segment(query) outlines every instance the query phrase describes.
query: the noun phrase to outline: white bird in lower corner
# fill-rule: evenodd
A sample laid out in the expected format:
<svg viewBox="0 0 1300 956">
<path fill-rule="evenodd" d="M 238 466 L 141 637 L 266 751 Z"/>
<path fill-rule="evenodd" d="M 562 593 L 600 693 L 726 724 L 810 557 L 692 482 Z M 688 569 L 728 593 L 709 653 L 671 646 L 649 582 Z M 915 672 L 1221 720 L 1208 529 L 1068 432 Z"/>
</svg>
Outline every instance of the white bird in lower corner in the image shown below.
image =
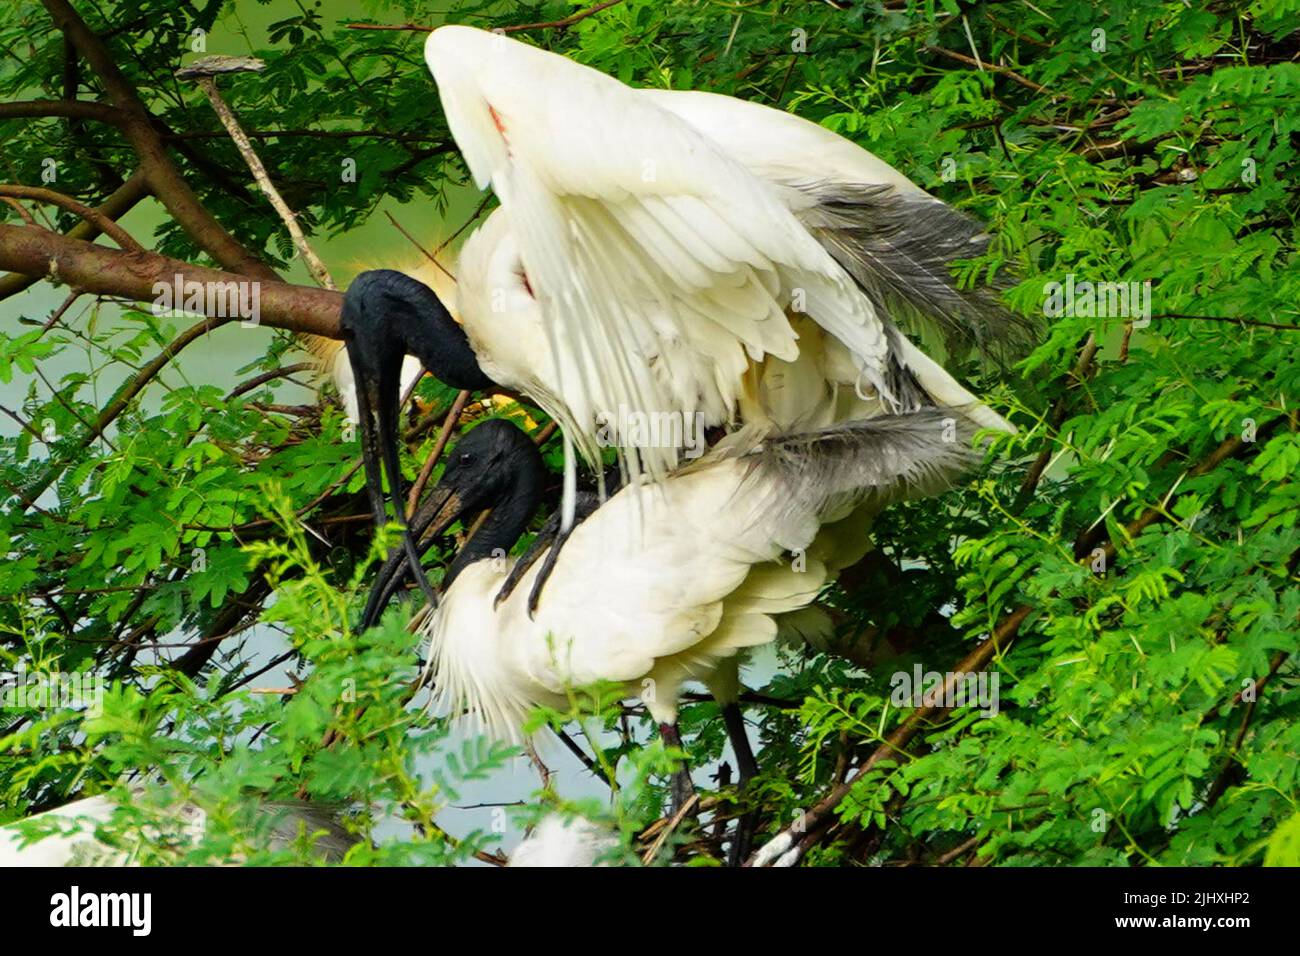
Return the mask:
<svg viewBox="0 0 1300 956">
<path fill-rule="evenodd" d="M 64 805 L 0 827 L 0 867 L 139 866 L 139 854 L 146 843 L 154 847 L 166 847 L 164 852 L 176 861 L 202 838 L 207 826 L 207 813 L 198 805 L 188 801 L 176 802 L 138 832 L 131 835 L 131 844 L 111 843 L 99 835 L 113 823 L 120 806 L 109 794 L 101 794 Z M 325 862 L 338 862 L 356 841 L 330 814 L 306 804 L 264 803 L 257 806 L 258 814 L 271 819 L 269 848 L 282 848 L 305 835 L 312 838 L 314 852 Z"/>
</svg>

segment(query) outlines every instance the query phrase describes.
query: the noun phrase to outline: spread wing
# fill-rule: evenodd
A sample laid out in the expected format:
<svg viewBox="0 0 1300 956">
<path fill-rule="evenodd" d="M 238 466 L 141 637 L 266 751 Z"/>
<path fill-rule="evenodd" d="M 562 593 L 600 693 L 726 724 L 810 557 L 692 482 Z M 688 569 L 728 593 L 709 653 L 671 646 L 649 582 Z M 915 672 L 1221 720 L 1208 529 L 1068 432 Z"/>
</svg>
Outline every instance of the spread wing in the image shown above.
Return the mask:
<svg viewBox="0 0 1300 956">
<path fill-rule="evenodd" d="M 792 361 L 799 349 L 787 312 L 804 312 L 848 348 L 865 381 L 897 408 L 899 376 L 890 369 L 894 336 L 852 279 L 790 210 L 778 187 L 756 176 L 685 121 L 609 76 L 503 36 L 455 25 L 431 33 L 425 55 L 436 79 L 447 120 L 477 185 L 496 190 L 516 238 L 529 285 L 541 306 L 553 351 L 561 362 L 562 421 L 582 455 L 593 463 L 599 457 L 596 417 L 617 418 L 620 408 L 644 414 L 705 412 L 730 416 L 742 394 L 748 364 L 772 355 Z M 678 463 L 677 447 L 639 447 L 617 439 L 626 471 L 662 477 Z M 692 383 L 697 407 L 682 407 L 682 382 Z"/>
</svg>

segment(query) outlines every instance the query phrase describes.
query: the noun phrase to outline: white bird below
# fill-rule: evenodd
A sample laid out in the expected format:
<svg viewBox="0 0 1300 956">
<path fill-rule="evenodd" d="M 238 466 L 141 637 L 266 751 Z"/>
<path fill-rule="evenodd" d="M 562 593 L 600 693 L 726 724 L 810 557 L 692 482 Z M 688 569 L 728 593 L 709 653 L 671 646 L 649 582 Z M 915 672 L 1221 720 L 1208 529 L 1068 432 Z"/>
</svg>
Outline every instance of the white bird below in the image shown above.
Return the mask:
<svg viewBox="0 0 1300 956">
<path fill-rule="evenodd" d="M 0 827 L 0 867 L 110 866 L 139 866 L 139 855 L 146 842 L 154 847 L 165 847 L 165 853 L 176 859 L 201 840 L 207 828 L 207 814 L 199 805 L 186 801 L 178 802 L 133 836 L 136 845 L 110 844 L 96 833 L 111 825 L 120 806 L 108 794 L 98 794 Z M 270 848 L 285 848 L 303 832 L 312 836 L 314 848 L 326 862 L 338 862 L 357 838 L 347 833 L 329 815 L 309 806 L 274 803 L 258 805 L 258 813 L 272 817 Z"/>
<path fill-rule="evenodd" d="M 968 432 L 946 441 L 951 419 L 929 408 L 767 441 L 760 450 L 715 449 L 708 458 L 657 483 L 621 489 L 572 530 L 562 550 L 542 562 L 516 564 L 505 556 L 535 510 L 546 472 L 530 438 L 505 420 L 487 420 L 466 434 L 451 451 L 442 479 L 411 521 L 416 540 L 431 541 L 459 519 L 490 509 L 448 569 L 440 602 L 419 628 L 429 642 L 428 673 L 434 688 L 433 707 L 454 717 L 463 713 L 494 738 L 517 741 L 529 712 L 540 704 L 568 711 L 575 691 L 600 682 L 621 684 L 626 695 L 641 700 L 669 743 L 678 743 L 675 728 L 681 684 L 702 681 L 721 703 L 744 780 L 753 774 L 753 757 L 739 721 L 738 654 L 776 638 L 782 617 L 807 609 L 836 572 L 871 547 L 866 528 L 877 509 L 898 496 L 935 490 L 969 461 Z M 378 576 L 363 625 L 372 622 L 407 566 L 395 556 Z M 536 611 L 529 605 L 533 586 L 553 557 Z M 674 806 L 686 797 L 688 777 L 674 779 Z M 515 586 L 502 598 L 503 584 L 512 579 Z"/>
</svg>

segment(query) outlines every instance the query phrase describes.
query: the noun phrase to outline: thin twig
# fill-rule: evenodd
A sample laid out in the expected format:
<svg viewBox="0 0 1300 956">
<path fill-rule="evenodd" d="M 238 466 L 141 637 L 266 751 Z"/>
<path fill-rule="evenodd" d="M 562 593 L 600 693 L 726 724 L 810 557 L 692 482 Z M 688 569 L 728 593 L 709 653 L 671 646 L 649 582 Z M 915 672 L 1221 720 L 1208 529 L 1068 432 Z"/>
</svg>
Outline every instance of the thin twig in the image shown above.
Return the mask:
<svg viewBox="0 0 1300 956">
<path fill-rule="evenodd" d="M 982 70 L 987 70 L 1004 75 L 1023 86 L 1041 94 L 1051 95 L 1047 88 L 1025 77 L 1009 68 L 990 63 L 986 64 L 966 55 L 940 47 L 931 45 L 925 47 L 926 50 L 939 54 Z"/>
<path fill-rule="evenodd" d="M 468 400 L 470 393 L 462 390 L 458 394 L 447 415 L 434 445 L 408 495 L 407 510 L 410 516 L 414 515 L 420 498 L 428 482 L 434 468 L 441 456 Z"/>
<path fill-rule="evenodd" d="M 652 862 L 667 839 L 694 808 L 701 798 L 697 792 L 692 794 L 662 829 L 652 844 L 643 854 L 642 863 L 647 866 Z"/>
<path fill-rule="evenodd" d="M 309 244 L 295 214 L 274 185 L 248 137 L 218 91 L 214 76 L 198 76 L 194 80 L 204 92 L 250 170 L 259 187 L 279 215 L 315 281 L 324 288 L 334 291 L 336 287 L 326 267 Z"/>
<path fill-rule="evenodd" d="M 52 204 L 75 214 L 111 238 L 123 249 L 130 252 L 144 251 L 144 247 L 132 237 L 117 223 L 100 212 L 64 194 L 40 187 L 0 184 L 0 196 L 6 196 L 18 199 L 26 198 Z"/>
<path fill-rule="evenodd" d="M 385 210 L 385 215 L 396 229 L 436 267 L 454 282 L 456 278 L 435 255 L 422 246 L 397 220 L 389 211 Z"/>
</svg>

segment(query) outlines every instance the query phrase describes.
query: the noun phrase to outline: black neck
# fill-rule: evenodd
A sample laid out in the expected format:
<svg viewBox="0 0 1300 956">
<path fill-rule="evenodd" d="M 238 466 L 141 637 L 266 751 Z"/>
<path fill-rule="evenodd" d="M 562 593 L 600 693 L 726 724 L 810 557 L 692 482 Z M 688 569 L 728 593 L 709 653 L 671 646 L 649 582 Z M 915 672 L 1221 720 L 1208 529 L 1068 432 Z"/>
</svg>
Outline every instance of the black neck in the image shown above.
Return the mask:
<svg viewBox="0 0 1300 956">
<path fill-rule="evenodd" d="M 398 336 L 405 346 L 405 351 L 419 359 L 423 366 L 439 380 L 452 388 L 474 391 L 489 388 L 494 384 L 481 369 L 464 331 L 438 299 L 431 296 L 418 311 L 402 312 L 397 318 Z"/>
</svg>

